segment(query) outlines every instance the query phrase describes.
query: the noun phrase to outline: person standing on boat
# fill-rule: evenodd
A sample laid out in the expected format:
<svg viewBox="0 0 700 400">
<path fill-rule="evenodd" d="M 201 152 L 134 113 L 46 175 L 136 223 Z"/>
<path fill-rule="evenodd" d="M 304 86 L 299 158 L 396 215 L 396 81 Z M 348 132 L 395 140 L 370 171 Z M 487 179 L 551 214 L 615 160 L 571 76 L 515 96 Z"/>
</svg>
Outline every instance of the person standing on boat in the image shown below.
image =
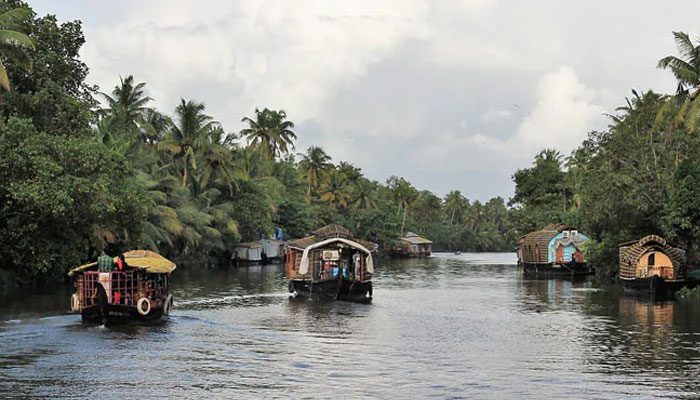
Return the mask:
<svg viewBox="0 0 700 400">
<path fill-rule="evenodd" d="M 101 251 L 101 253 L 97 260 L 98 267 L 98 271 L 101 272 L 109 272 L 111 271 L 113 266 L 113 262 L 112 257 L 108 256 L 104 251 Z"/>
</svg>

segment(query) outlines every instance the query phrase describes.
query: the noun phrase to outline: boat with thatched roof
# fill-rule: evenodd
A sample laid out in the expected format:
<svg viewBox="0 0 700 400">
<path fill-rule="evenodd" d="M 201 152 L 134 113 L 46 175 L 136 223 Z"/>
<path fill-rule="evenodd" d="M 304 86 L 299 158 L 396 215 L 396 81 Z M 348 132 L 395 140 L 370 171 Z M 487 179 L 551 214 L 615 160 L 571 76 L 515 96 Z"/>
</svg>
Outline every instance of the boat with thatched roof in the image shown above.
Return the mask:
<svg viewBox="0 0 700 400">
<path fill-rule="evenodd" d="M 432 241 L 413 232 L 408 232 L 405 236 L 401 237 L 396 244 L 391 250 L 390 254 L 394 257 L 413 258 L 421 258 L 430 257 L 432 253 Z"/>
<path fill-rule="evenodd" d="M 624 243 L 619 246 L 619 278 L 626 291 L 648 292 L 657 295 L 672 297 L 674 293 L 683 287 L 692 283 L 687 276 L 688 270 L 685 250 L 669 245 L 664 238 L 656 235 L 649 235 L 637 240 Z"/>
<path fill-rule="evenodd" d="M 173 262 L 152 251 L 142 250 L 127 251 L 114 259 L 109 271 L 99 270 L 97 262 L 86 264 L 72 270 L 67 274 L 73 278 L 76 291 L 71 297 L 71 311 L 81 314 L 83 320 L 106 323 L 129 319 L 142 320 L 153 320 L 169 314 L 173 304 L 173 298 L 169 291 L 169 278 L 176 266 Z"/>
<path fill-rule="evenodd" d="M 309 236 L 292 240 L 287 242 L 286 261 L 285 267 L 287 276 L 289 280 L 289 293 L 303 294 L 308 293 L 320 298 L 362 302 L 371 301 L 372 291 L 373 260 L 371 254 L 375 247 L 373 243 L 355 238 L 350 230 L 337 224 L 330 224 L 315 231 Z"/>
<path fill-rule="evenodd" d="M 589 239 L 586 235 L 576 229 L 564 224 L 549 225 L 541 230 L 532 232 L 525 235 L 519 240 L 517 249 L 518 263 L 523 269 L 526 274 L 539 275 L 583 276 L 592 274 L 596 271 L 586 263 L 583 248 Z"/>
</svg>

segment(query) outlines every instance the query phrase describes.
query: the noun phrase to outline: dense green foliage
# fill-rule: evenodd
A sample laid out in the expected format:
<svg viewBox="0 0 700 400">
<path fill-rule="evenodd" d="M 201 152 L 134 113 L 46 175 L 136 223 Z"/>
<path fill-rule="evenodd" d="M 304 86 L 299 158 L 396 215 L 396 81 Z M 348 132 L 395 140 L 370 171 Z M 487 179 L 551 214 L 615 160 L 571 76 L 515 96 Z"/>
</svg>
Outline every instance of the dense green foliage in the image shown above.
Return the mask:
<svg viewBox="0 0 700 400">
<path fill-rule="evenodd" d="M 554 149 L 542 150 L 531 167 L 514 172 L 515 193 L 508 203 L 498 197 L 484 203 L 469 200 L 457 190 L 441 198 L 428 191 L 419 190 L 402 177 L 392 176 L 382 183 L 366 178 L 360 168 L 344 161 L 336 163 L 321 147 L 311 146 L 302 153 L 295 153 L 296 127 L 283 110 L 258 109 L 241 121 L 247 126 L 238 133 L 227 132 L 200 101 L 183 98 L 171 113 L 153 108 L 147 85 L 127 75 L 110 91 L 104 93 L 86 83 L 88 68 L 78 57 L 84 39 L 79 21 L 59 24 L 54 16 L 36 17 L 19 1 L 4 1 L 0 14 L 0 87 L 6 72 L 11 90 L 3 92 L 0 107 L 0 277 L 13 275 L 24 281 L 61 275 L 70 267 L 91 259 L 102 249 L 114 252 L 133 247 L 154 249 L 181 262 L 209 265 L 226 263 L 235 244 L 269 235 L 280 226 L 289 238 L 301 236 L 326 223 L 339 223 L 388 250 L 402 233 L 413 231 L 433 239 L 435 250 L 510 251 L 520 235 L 550 223 L 565 222 L 579 227 L 593 238 L 587 255 L 604 275 L 614 275 L 618 243 L 655 232 L 687 248 L 694 262 L 700 237 L 700 162 L 696 155 L 700 145 L 698 119 L 700 115 L 700 50 L 685 33 L 674 33 L 681 55 L 664 57 L 657 66 L 670 70 L 679 81 L 674 94 L 665 95 L 652 92 L 636 93 L 612 114 L 608 130 L 592 133 L 567 159 Z"/>
<path fill-rule="evenodd" d="M 62 275 L 70 267 L 92 259 L 103 249 L 113 253 L 128 248 L 149 248 L 182 262 L 204 265 L 226 263 L 235 244 L 269 235 L 280 226 L 288 237 L 300 237 L 326 223 L 343 223 L 361 237 L 374 239 L 387 249 L 404 231 L 415 231 L 434 239 L 436 249 L 485 250 L 510 250 L 515 242 L 510 215 L 502 199 L 471 203 L 457 191 L 442 199 L 427 191 L 419 191 L 403 178 L 391 176 L 385 184 L 367 179 L 359 168 L 347 162 L 334 163 L 322 148 L 312 146 L 303 153 L 295 154 L 296 127 L 283 110 L 256 109 L 253 116 L 241 118 L 246 127 L 237 134 L 226 132 L 199 101 L 183 98 L 171 114 L 153 108 L 147 85 L 131 76 L 122 77 L 111 91 L 101 92 L 85 83 L 89 68 L 78 57 L 84 39 L 79 21 L 59 24 L 54 16 L 37 17 L 19 1 L 5 1 L 0 18 L 0 86 L 5 69 L 12 87 L 0 100 L 0 230 L 0 275 L 30 281 Z M 10 29 L 15 30 L 15 41 L 6 38 Z"/>
<path fill-rule="evenodd" d="M 674 32 L 681 57 L 669 56 L 662 59 L 657 66 L 670 69 L 679 82 L 676 92 L 670 95 L 632 91 L 633 97 L 626 100 L 626 105 L 617 108 L 606 131 L 590 133 L 588 137 L 563 165 L 554 152 L 548 150 L 537 156 L 533 168 L 515 172 L 516 194 L 513 200 L 520 206 L 516 220 L 519 229 L 526 230 L 549 223 L 564 222 L 576 225 L 594 238 L 588 249 L 588 258 L 603 276 L 615 276 L 617 266 L 618 244 L 650 234 L 658 234 L 687 249 L 691 265 L 696 265 L 700 238 L 700 231 L 697 227 L 700 222 L 700 167 L 697 155 L 700 144 L 697 119 L 700 115 L 698 90 L 700 83 L 700 45 L 694 45 L 686 33 Z"/>
</svg>

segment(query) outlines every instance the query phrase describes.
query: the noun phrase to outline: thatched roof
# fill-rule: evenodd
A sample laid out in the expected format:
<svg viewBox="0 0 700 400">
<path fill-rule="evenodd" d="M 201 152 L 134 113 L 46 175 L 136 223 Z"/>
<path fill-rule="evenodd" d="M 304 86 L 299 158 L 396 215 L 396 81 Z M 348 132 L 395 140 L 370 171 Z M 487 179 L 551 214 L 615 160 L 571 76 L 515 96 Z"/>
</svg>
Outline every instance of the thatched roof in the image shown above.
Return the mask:
<svg viewBox="0 0 700 400">
<path fill-rule="evenodd" d="M 312 232 L 313 234 L 306 237 L 294 239 L 287 242 L 287 246 L 303 250 L 304 249 L 316 243 L 332 238 L 343 238 L 352 240 L 371 250 L 374 249 L 374 244 L 370 242 L 354 238 L 352 232 L 343 226 L 336 224 L 329 224 Z"/>
<path fill-rule="evenodd" d="M 140 269 L 150 273 L 170 273 L 176 269 L 176 264 L 162 256 L 154 252 L 146 250 L 133 250 L 123 253 L 124 257 L 129 267 Z M 96 267 L 98 263 L 95 262 L 76 267 L 67 274 L 72 277 L 75 273 L 84 271 Z M 114 257 L 115 263 L 119 257 Z"/>
<path fill-rule="evenodd" d="M 324 239 L 335 237 L 353 238 L 353 234 L 350 230 L 338 224 L 329 224 L 312 232 L 314 236 Z"/>
<path fill-rule="evenodd" d="M 644 254 L 650 251 L 659 251 L 667 255 L 671 260 L 674 266 L 675 275 L 677 279 L 684 279 L 686 271 L 686 255 L 683 249 L 670 246 L 663 237 L 655 235 L 648 235 L 638 240 L 621 244 L 619 248 L 620 269 L 619 273 L 621 278 L 634 278 L 637 266 L 640 259 Z"/>
<path fill-rule="evenodd" d="M 567 230 L 574 230 L 576 229 L 564 224 L 551 224 L 540 230 L 531 232 L 521 237 L 518 242 L 519 247 L 522 249 L 523 261 L 529 263 L 548 263 L 549 259 L 548 255 L 549 249 L 549 244 L 552 238 L 553 238 L 561 232 Z"/>
<path fill-rule="evenodd" d="M 408 232 L 404 237 L 400 238 L 401 241 L 403 241 L 407 242 L 411 244 L 421 245 L 422 244 L 432 244 L 432 241 L 412 232 Z"/>
</svg>

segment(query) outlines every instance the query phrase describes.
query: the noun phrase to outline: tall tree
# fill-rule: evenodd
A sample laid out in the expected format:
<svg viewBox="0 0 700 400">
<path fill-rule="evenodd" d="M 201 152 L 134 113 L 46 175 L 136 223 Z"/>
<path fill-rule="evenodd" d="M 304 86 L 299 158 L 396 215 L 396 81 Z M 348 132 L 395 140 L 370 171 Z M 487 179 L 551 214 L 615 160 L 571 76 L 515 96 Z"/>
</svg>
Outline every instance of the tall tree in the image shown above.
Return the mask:
<svg viewBox="0 0 700 400">
<path fill-rule="evenodd" d="M 299 164 L 303 175 L 303 179 L 308 183 L 307 197 L 311 195 L 312 189 L 319 187 L 322 181 L 326 178 L 328 172 L 332 167 L 331 158 L 319 147 L 312 146 L 307 149 L 307 154 L 301 154 L 301 160 Z"/>
<path fill-rule="evenodd" d="M 169 132 L 159 146 L 172 154 L 180 161 L 179 166 L 179 171 L 182 177 L 182 186 L 187 187 L 189 177 L 193 171 L 197 170 L 198 158 L 198 152 L 211 143 L 211 136 L 215 130 L 220 128 L 219 123 L 210 116 L 205 113 L 205 107 L 204 103 L 197 102 L 190 100 L 181 99 L 181 103 L 175 108 L 176 119 L 176 123 Z"/>
<path fill-rule="evenodd" d="M 25 50 L 34 50 L 34 42 L 29 36 L 22 32 L 26 29 L 26 24 L 33 14 L 30 8 L 23 7 L 12 8 L 6 3 L 0 6 L 0 56 L 0 86 L 6 91 L 10 91 L 10 80 L 4 63 L 2 59 L 8 59 L 24 69 L 31 69 L 32 61 Z"/>
<path fill-rule="evenodd" d="M 283 155 L 294 149 L 294 141 L 297 137 L 293 130 L 294 126 L 293 122 L 287 120 L 287 116 L 285 111 L 281 110 L 276 111 L 265 108 L 262 111 L 256 108 L 254 118 L 244 117 L 241 121 L 248 124 L 248 128 L 241 130 L 240 135 L 247 138 L 249 145 L 261 148 L 265 155 L 274 158 Z"/>
</svg>

